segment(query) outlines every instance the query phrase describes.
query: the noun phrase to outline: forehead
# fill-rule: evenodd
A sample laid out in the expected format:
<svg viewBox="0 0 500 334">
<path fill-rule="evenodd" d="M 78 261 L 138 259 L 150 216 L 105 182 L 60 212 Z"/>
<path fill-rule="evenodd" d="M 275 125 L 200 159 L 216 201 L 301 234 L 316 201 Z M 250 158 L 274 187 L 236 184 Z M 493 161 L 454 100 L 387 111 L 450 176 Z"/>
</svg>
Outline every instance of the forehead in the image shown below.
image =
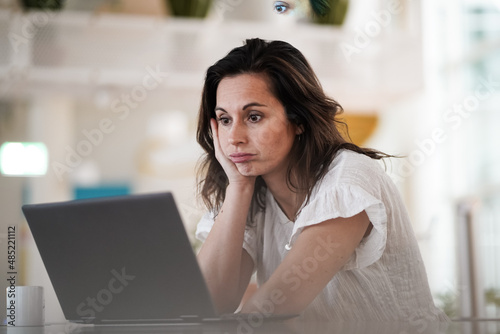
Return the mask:
<svg viewBox="0 0 500 334">
<path fill-rule="evenodd" d="M 274 97 L 271 83 L 266 74 L 241 74 L 223 78 L 219 84 L 217 90 L 217 100 L 222 99 L 236 95 L 241 96 L 260 96 L 262 97 L 267 96 Z"/>
<path fill-rule="evenodd" d="M 226 77 L 222 79 L 218 86 L 216 96 L 216 104 L 215 109 L 220 108 L 227 111 L 231 109 L 238 110 L 243 109 L 250 104 L 259 104 L 272 109 L 284 109 L 282 102 L 274 95 L 271 82 L 265 74 L 241 74 L 234 76 Z"/>
</svg>

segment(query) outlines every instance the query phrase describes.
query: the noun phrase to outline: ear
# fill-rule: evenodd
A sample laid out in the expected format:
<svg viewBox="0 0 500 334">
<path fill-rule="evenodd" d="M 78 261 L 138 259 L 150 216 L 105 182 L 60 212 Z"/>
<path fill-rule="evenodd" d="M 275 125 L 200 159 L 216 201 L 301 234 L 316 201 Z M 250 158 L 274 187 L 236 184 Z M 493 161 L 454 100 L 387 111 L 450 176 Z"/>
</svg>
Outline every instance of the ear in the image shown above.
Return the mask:
<svg viewBox="0 0 500 334">
<path fill-rule="evenodd" d="M 299 135 L 303 133 L 304 132 L 304 128 L 303 125 L 300 124 L 296 126 L 296 135 Z"/>
</svg>

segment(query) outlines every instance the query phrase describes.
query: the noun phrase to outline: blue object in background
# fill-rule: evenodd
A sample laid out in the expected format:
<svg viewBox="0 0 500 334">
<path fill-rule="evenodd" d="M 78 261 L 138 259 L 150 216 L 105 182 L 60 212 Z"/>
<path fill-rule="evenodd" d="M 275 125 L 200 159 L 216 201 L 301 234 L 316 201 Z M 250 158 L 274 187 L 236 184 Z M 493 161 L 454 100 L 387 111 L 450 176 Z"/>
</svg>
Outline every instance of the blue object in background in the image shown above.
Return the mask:
<svg viewBox="0 0 500 334">
<path fill-rule="evenodd" d="M 93 187 L 74 187 L 74 199 L 82 199 L 104 197 L 126 195 L 130 194 L 130 186 L 126 184 L 103 184 L 105 185 L 100 185 Z"/>
</svg>

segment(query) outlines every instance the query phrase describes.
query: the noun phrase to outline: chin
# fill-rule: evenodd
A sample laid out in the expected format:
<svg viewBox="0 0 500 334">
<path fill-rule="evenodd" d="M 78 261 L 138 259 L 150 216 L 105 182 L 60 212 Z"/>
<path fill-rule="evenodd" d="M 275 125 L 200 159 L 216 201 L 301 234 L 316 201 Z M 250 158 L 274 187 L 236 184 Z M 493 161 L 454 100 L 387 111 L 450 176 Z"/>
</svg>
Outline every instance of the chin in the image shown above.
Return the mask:
<svg viewBox="0 0 500 334">
<path fill-rule="evenodd" d="M 244 171 L 240 170 L 240 174 L 247 177 L 251 177 L 261 175 L 250 171 Z"/>
<path fill-rule="evenodd" d="M 244 176 L 248 176 L 248 177 L 260 175 L 250 166 L 246 164 L 242 164 L 241 167 L 239 164 L 237 167 L 239 172 Z"/>
</svg>

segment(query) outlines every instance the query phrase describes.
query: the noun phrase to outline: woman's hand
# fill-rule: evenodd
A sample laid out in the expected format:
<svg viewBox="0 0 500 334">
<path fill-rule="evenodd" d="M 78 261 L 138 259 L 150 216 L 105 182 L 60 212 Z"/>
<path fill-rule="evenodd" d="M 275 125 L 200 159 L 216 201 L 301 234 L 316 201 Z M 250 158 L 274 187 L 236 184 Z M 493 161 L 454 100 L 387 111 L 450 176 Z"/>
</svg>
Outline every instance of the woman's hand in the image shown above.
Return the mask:
<svg viewBox="0 0 500 334">
<path fill-rule="evenodd" d="M 221 165 L 225 172 L 228 179 L 230 185 L 254 185 L 256 177 L 254 176 L 245 176 L 241 174 L 238 170 L 237 166 L 229 159 L 225 156 L 221 148 L 218 135 L 218 125 L 216 120 L 212 118 L 210 122 L 211 126 L 213 139 L 214 143 L 215 156 Z"/>
</svg>

